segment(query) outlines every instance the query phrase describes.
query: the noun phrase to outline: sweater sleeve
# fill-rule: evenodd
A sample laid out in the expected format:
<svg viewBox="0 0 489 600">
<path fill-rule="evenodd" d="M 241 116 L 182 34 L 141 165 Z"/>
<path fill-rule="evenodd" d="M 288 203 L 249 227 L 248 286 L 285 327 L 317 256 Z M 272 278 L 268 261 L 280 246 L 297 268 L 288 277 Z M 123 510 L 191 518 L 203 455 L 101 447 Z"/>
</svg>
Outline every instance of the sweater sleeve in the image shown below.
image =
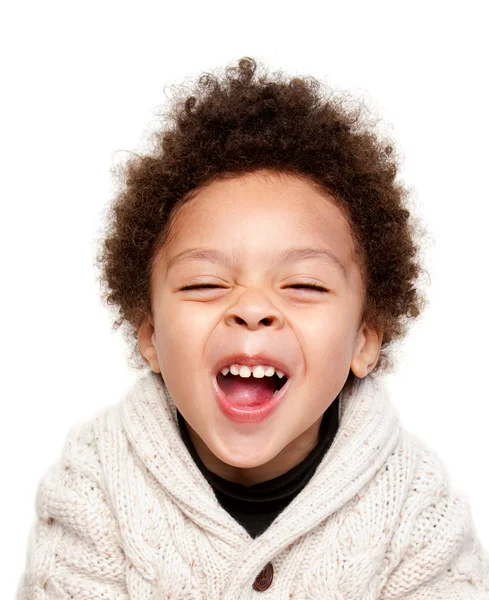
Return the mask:
<svg viewBox="0 0 489 600">
<path fill-rule="evenodd" d="M 125 573 L 127 562 L 123 552 L 116 521 L 104 494 L 102 473 L 97 454 L 93 427 L 87 422 L 73 428 L 68 435 L 60 460 L 51 467 L 40 481 L 35 504 L 36 518 L 30 529 L 25 567 L 18 586 L 16 600 L 100 600 L 128 600 Z"/>
<path fill-rule="evenodd" d="M 380 600 L 489 600 L 489 556 L 482 546 L 475 528 L 469 501 L 464 495 L 450 488 L 448 478 L 443 466 L 436 458 L 433 462 L 424 461 L 424 465 L 429 474 L 414 481 L 412 491 L 415 498 L 404 510 L 404 522 L 394 542 L 394 547 L 390 559 L 397 555 L 394 561 L 395 565 L 381 591 Z"/>
</svg>

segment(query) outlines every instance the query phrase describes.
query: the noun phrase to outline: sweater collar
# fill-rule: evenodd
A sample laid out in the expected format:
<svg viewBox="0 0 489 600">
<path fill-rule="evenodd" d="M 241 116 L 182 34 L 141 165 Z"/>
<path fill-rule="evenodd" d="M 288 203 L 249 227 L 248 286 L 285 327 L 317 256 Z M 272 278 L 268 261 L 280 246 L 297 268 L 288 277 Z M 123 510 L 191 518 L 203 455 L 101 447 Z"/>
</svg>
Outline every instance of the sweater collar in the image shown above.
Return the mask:
<svg viewBox="0 0 489 600">
<path fill-rule="evenodd" d="M 248 533 L 219 503 L 211 486 L 193 460 L 179 433 L 177 409 L 160 375 L 149 370 L 135 382 L 121 403 L 122 424 L 131 445 L 144 464 L 182 512 L 199 527 L 243 552 L 243 565 L 256 563 L 260 558 L 263 565 L 292 542 L 318 525 L 357 494 L 385 462 L 397 443 L 400 427 L 398 411 L 391 403 L 384 382 L 371 376 L 354 381 L 349 391 L 342 390 L 339 395 L 339 428 L 330 448 L 323 458 L 308 484 L 280 514 L 262 535 L 253 540 Z"/>
</svg>

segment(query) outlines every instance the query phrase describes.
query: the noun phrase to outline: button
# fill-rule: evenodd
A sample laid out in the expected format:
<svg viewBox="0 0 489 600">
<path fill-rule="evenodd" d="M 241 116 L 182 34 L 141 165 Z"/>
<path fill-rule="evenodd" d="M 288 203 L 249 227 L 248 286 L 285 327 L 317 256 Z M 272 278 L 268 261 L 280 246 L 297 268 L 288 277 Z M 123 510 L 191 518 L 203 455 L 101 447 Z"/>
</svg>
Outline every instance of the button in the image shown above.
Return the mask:
<svg viewBox="0 0 489 600">
<path fill-rule="evenodd" d="M 253 584 L 253 589 L 257 591 L 263 591 L 267 590 L 270 586 L 273 580 L 273 576 L 274 570 L 271 562 L 269 562 L 258 575 L 255 580 Z"/>
</svg>

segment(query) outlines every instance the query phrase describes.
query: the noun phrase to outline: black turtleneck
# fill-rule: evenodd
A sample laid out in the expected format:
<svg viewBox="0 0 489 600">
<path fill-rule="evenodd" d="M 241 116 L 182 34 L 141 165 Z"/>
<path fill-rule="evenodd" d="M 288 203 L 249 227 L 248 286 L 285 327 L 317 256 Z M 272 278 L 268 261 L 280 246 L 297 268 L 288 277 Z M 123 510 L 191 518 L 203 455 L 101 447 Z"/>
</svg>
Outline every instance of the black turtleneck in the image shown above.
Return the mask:
<svg viewBox="0 0 489 600">
<path fill-rule="evenodd" d="M 178 422 L 181 436 L 194 461 L 212 487 L 219 502 L 227 512 L 246 529 L 251 537 L 255 538 L 265 531 L 278 515 L 301 491 L 313 476 L 317 468 L 330 446 L 337 432 L 339 424 L 338 412 L 339 406 L 338 396 L 323 414 L 319 432 L 319 439 L 317 444 L 304 460 L 284 474 L 270 480 L 247 487 L 241 484 L 229 481 L 208 470 L 198 455 L 189 436 L 184 418 L 177 409 Z"/>
</svg>

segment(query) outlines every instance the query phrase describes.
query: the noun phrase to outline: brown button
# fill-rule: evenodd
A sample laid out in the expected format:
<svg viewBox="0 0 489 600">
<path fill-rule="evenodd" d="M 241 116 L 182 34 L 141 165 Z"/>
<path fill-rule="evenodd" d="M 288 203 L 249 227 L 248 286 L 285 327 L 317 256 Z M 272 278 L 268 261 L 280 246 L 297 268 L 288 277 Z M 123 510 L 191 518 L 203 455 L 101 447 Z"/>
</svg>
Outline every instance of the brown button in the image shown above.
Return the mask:
<svg viewBox="0 0 489 600">
<path fill-rule="evenodd" d="M 264 591 L 269 588 L 273 580 L 273 567 L 271 562 L 269 562 L 258 575 L 255 580 L 252 586 L 254 590 L 259 591 Z"/>
</svg>

